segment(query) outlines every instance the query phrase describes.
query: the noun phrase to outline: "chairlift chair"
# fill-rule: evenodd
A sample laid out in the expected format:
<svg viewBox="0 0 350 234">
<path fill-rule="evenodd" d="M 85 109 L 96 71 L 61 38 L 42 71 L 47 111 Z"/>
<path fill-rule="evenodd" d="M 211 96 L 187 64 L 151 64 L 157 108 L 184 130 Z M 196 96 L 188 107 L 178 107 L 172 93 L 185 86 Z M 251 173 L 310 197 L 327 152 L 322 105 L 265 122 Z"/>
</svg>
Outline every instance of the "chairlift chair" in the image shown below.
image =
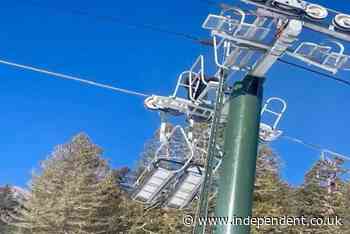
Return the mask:
<svg viewBox="0 0 350 234">
<path fill-rule="evenodd" d="M 168 113 L 171 115 L 179 116 L 180 115 L 185 115 L 189 117 L 195 117 L 201 121 L 209 121 L 213 114 L 213 109 L 209 107 L 196 104 L 191 101 L 187 99 L 176 97 L 170 97 L 153 95 L 145 99 L 144 103 L 146 108 L 152 110 L 163 111 Z"/>
<path fill-rule="evenodd" d="M 325 162 L 324 164 L 320 166 L 319 170 L 317 172 L 317 178 L 320 179 L 320 186 L 325 187 L 327 188 L 328 192 L 328 193 L 332 193 L 336 191 L 336 180 L 338 176 L 338 173 L 336 169 L 334 168 L 328 168 L 333 166 L 328 164 L 330 163 L 329 162 Z"/>
<path fill-rule="evenodd" d="M 326 159 L 321 161 L 320 167 L 318 171 L 318 178 L 330 178 L 335 176 L 336 174 L 335 166 L 333 161 L 329 159 Z"/>
<path fill-rule="evenodd" d="M 314 42 L 303 42 L 297 47 L 293 53 L 287 53 L 291 56 L 309 64 L 318 67 L 334 74 L 336 74 L 339 69 L 350 70 L 350 56 L 345 54 L 344 53 L 344 46 L 339 42 L 331 41 L 334 45 L 334 46 L 312 43 Z"/>
<path fill-rule="evenodd" d="M 170 97 L 160 96 L 153 95 L 153 96 L 147 98 L 144 102 L 146 108 L 155 111 L 162 111 L 174 116 L 182 115 L 186 115 L 190 119 L 194 120 L 197 122 L 210 122 L 214 114 L 214 110 L 213 106 L 202 105 L 194 103 L 192 101 L 182 98 L 175 97 L 175 98 Z M 227 118 L 229 109 L 229 103 L 225 101 L 222 113 L 222 117 L 220 122 L 225 122 Z"/>
<path fill-rule="evenodd" d="M 250 70 L 256 62 L 256 54 L 260 51 L 254 46 L 258 42 L 262 42 L 267 36 L 270 31 L 271 24 L 265 27 L 265 23 L 269 20 L 265 17 L 255 16 L 253 22 L 249 23 L 245 12 L 240 9 L 232 7 L 224 10 L 218 15 L 209 14 L 202 26 L 205 29 L 211 30 L 212 32 L 214 48 L 214 56 L 216 65 L 221 68 L 226 69 L 230 69 L 236 71 L 243 70 Z"/>
<path fill-rule="evenodd" d="M 188 99 L 197 104 L 213 105 L 211 101 L 206 99 L 207 96 L 210 90 L 216 90 L 218 86 L 218 78 L 214 77 L 206 77 L 204 67 L 204 58 L 201 54 L 196 60 L 190 69 L 190 70 L 184 72 L 180 74 L 175 90 L 172 96 L 174 98 L 179 96 L 179 89 L 182 87 L 186 89 Z"/>
<path fill-rule="evenodd" d="M 168 198 L 167 205 L 167 206 L 172 208 L 181 209 L 185 207 L 190 203 L 197 193 L 204 179 L 203 172 L 204 174 L 204 168 L 200 166 L 189 166 L 181 176 L 173 191 L 172 190 L 172 195 Z"/>
<path fill-rule="evenodd" d="M 160 146 L 155 154 L 155 157 L 151 164 L 144 170 L 138 178 L 134 185 L 136 188 L 136 190 L 132 196 L 134 200 L 142 202 L 142 203 L 151 204 L 154 200 L 167 185 L 175 178 L 177 173 L 183 172 L 183 171 L 189 164 L 193 157 L 193 152 L 191 143 L 189 142 L 186 134 L 181 126 L 174 127 L 169 136 L 169 140 L 165 142 Z M 176 132 L 179 132 L 186 146 L 187 150 L 186 152 L 180 152 L 183 160 L 175 159 L 174 155 L 170 155 L 169 151 L 169 147 L 171 147 L 171 141 L 174 137 Z"/>
<path fill-rule="evenodd" d="M 267 36 L 270 31 L 269 27 L 271 24 L 266 25 L 268 18 L 250 14 L 250 16 L 253 16 L 253 19 L 248 18 L 246 13 L 242 10 L 238 8 L 232 7 L 222 11 L 219 15 L 209 14 L 204 22 L 202 26 L 205 29 L 211 30 L 212 32 L 216 32 L 223 37 L 229 39 L 236 38 L 240 38 L 243 40 L 247 40 L 258 42 L 263 40 Z M 251 20 L 253 22 L 247 22 Z"/>
<path fill-rule="evenodd" d="M 344 156 L 334 152 L 327 150 L 322 150 L 321 155 L 321 163 L 319 168 L 317 172 L 317 178 L 320 179 L 324 179 L 323 183 L 322 184 L 322 180 L 320 185 L 328 188 L 328 193 L 333 193 L 337 191 L 336 179 L 340 176 L 345 174 L 349 171 L 345 169 L 341 169 L 338 165 L 343 163 L 345 159 Z"/>
<path fill-rule="evenodd" d="M 172 190 L 170 190 L 171 194 L 168 199 L 166 205 L 171 208 L 182 209 L 188 206 L 192 201 L 198 194 L 201 186 L 204 181 L 205 175 L 205 163 L 204 159 L 208 158 L 208 154 L 207 150 L 209 138 L 209 132 L 204 132 L 199 136 L 198 136 L 196 141 L 193 141 L 193 148 L 194 156 L 191 164 L 185 169 L 183 174 L 180 177 L 178 181 L 174 186 Z M 222 161 L 222 152 L 218 147 L 219 156 L 215 157 L 215 161 L 213 167 L 213 173 L 216 173 L 220 166 Z"/>
<path fill-rule="evenodd" d="M 277 129 L 277 127 L 282 117 L 286 110 L 287 106 L 287 104 L 283 99 L 275 97 L 272 97 L 267 100 L 262 109 L 261 114 L 262 121 L 260 124 L 259 138 L 262 143 L 266 143 L 274 141 L 279 137 L 281 136 L 283 132 L 282 131 Z M 274 120 L 269 123 L 265 123 L 263 118 L 264 118 L 267 114 L 272 115 L 273 119 Z M 277 103 L 281 106 L 279 110 L 275 110 L 270 107 L 270 106 L 273 102 Z"/>
<path fill-rule="evenodd" d="M 204 181 L 205 177 L 205 172 L 204 165 L 189 165 L 185 170 L 185 172 L 183 173 L 172 191 L 172 195 L 169 198 L 167 202 L 167 206 L 173 208 L 182 209 L 188 206 L 197 195 Z M 222 159 L 215 157 L 216 161 L 213 170 L 214 175 L 221 165 Z"/>
<path fill-rule="evenodd" d="M 206 77 L 204 74 L 204 58 L 201 54 L 196 60 L 190 69 L 181 73 L 178 79 L 176 87 L 173 94 L 168 97 L 154 95 L 145 99 L 144 103 L 146 108 L 153 110 L 160 110 L 176 116 L 185 114 L 189 119 L 193 119 L 199 122 L 205 121 L 209 121 L 213 115 L 213 108 L 214 104 L 212 99 L 210 98 L 210 94 L 214 93 L 215 94 L 218 87 L 218 79 L 215 77 Z M 181 88 L 185 88 L 186 95 L 184 98 L 181 94 Z"/>
<path fill-rule="evenodd" d="M 181 73 L 178 79 L 176 87 L 172 96 L 174 98 L 178 96 L 179 90 L 181 88 L 185 88 L 185 89 L 187 93 L 187 99 L 191 100 L 195 102 L 198 95 L 197 96 L 197 91 L 201 83 L 204 78 L 204 73 L 202 70 L 202 66 L 199 71 L 192 71 L 193 67 L 192 66 L 191 70 L 185 71 Z M 202 56 L 200 56 L 196 61 L 194 65 L 195 66 L 198 62 L 202 64 Z"/>
</svg>

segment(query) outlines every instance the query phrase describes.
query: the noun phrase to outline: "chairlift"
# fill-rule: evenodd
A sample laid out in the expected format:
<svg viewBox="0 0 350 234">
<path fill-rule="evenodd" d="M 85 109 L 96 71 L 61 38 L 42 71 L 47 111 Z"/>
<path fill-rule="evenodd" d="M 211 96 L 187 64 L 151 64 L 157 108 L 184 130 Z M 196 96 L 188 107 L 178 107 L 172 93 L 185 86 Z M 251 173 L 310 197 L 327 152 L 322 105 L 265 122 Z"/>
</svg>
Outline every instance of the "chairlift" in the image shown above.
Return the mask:
<svg viewBox="0 0 350 234">
<path fill-rule="evenodd" d="M 341 13 L 335 10 L 329 9 L 320 5 L 310 3 L 310 2 L 298 0 L 240 0 L 243 2 L 256 6 L 258 13 L 266 17 L 284 20 L 297 19 L 304 22 L 303 26 L 312 30 L 319 33 L 327 35 L 331 37 L 350 42 L 350 15 Z"/>
<path fill-rule="evenodd" d="M 266 143 L 274 141 L 279 137 L 281 136 L 283 132 L 282 131 L 277 129 L 277 127 L 282 117 L 286 110 L 287 106 L 287 104 L 283 99 L 275 97 L 272 97 L 267 100 L 262 109 L 261 114 L 262 121 L 260 124 L 259 138 L 262 143 Z M 272 115 L 273 120 L 269 123 L 264 122 L 264 118 L 267 114 Z M 277 108 L 273 108 L 269 106 L 273 103 L 277 103 L 281 105 L 279 110 L 274 110 Z"/>
<path fill-rule="evenodd" d="M 187 168 L 193 157 L 192 145 L 189 141 L 185 132 L 181 126 L 174 127 L 169 136 L 169 139 L 161 145 L 158 149 L 155 154 L 155 158 L 141 174 L 136 181 L 134 185 L 136 188 L 136 190 L 132 196 L 134 200 L 142 202 L 142 203 L 151 204 L 164 188 L 175 178 L 177 174 L 183 172 L 185 168 Z M 176 135 L 174 134 L 179 134 L 180 138 L 182 138 L 183 143 L 187 149 L 187 151 L 182 145 L 181 148 L 182 152 L 179 152 L 177 147 L 173 150 L 177 151 L 173 155 L 170 151 L 172 146 L 172 140 Z"/>
<path fill-rule="evenodd" d="M 182 209 L 188 206 L 196 196 L 198 194 L 202 184 L 203 184 L 205 177 L 205 172 L 204 165 L 191 165 L 186 168 L 184 173 L 182 174 L 171 193 L 172 195 L 168 198 L 167 205 L 169 207 L 178 209 Z M 216 161 L 214 164 L 213 173 L 214 175 L 221 166 L 222 158 L 222 153 L 220 158 L 215 157 Z"/>
<path fill-rule="evenodd" d="M 184 115 L 184 114 L 190 118 L 194 118 L 198 121 L 209 121 L 213 114 L 213 109 L 209 107 L 196 104 L 189 100 L 183 98 L 175 97 L 170 97 L 153 95 L 149 97 L 144 101 L 145 107 L 151 110 L 157 110 L 163 111 L 175 116 Z"/>
<path fill-rule="evenodd" d="M 320 181 L 320 185 L 328 188 L 328 192 L 331 193 L 336 192 L 337 186 L 336 187 L 336 182 L 337 178 L 346 174 L 350 171 L 349 170 L 339 167 L 339 165 L 343 164 L 346 160 L 350 160 L 346 156 L 327 150 L 323 150 L 321 151 L 320 162 L 321 162 L 319 168 L 317 172 L 317 178 L 320 179 L 324 179 Z"/>
<path fill-rule="evenodd" d="M 291 56 L 309 64 L 318 67 L 334 74 L 336 74 L 339 69 L 348 70 L 350 69 L 350 56 L 344 54 L 344 46 L 340 42 L 334 41 L 330 41 L 334 46 L 312 43 L 314 42 L 303 42 L 297 47 L 293 53 L 287 53 Z"/>
<path fill-rule="evenodd" d="M 198 122 L 209 121 L 213 115 L 214 99 L 216 98 L 210 96 L 215 95 L 219 84 L 217 77 L 206 77 L 204 73 L 204 58 L 201 54 L 196 60 L 190 69 L 181 73 L 178 79 L 176 87 L 172 95 L 168 97 L 154 95 L 149 97 L 144 101 L 145 107 L 153 111 L 157 110 L 165 112 L 176 116 L 185 114 L 189 119 L 193 119 Z M 184 88 L 186 93 L 185 98 L 181 92 L 181 88 Z"/>
<path fill-rule="evenodd" d="M 325 164 L 326 164 L 331 167 L 336 168 L 338 164 L 339 165 L 343 164 L 346 161 L 350 160 L 349 158 L 343 155 L 333 152 L 329 150 L 322 150 L 321 153 L 321 157 L 320 155 L 321 161 Z"/>
<path fill-rule="evenodd" d="M 254 65 L 255 65 L 256 61 L 255 55 L 260 55 L 260 51 L 257 51 L 247 46 L 242 46 L 237 44 L 222 37 L 218 33 L 213 33 L 214 53 L 214 61 L 218 67 L 227 70 L 240 71 L 247 71 L 251 70 Z"/>
<path fill-rule="evenodd" d="M 241 9 L 232 7 L 222 11 L 220 15 L 210 14 L 207 17 L 202 26 L 205 29 L 207 29 L 217 33 L 223 37 L 232 40 L 232 38 L 241 38 L 242 40 L 259 42 L 263 40 L 267 36 L 270 31 L 269 27 L 272 25 L 266 25 L 268 18 L 255 15 L 252 15 L 252 19 L 248 18 L 245 12 Z"/>
<path fill-rule="evenodd" d="M 201 135 L 197 137 L 196 141 L 193 141 L 193 146 L 194 156 L 191 164 L 186 168 L 184 173 L 180 177 L 178 181 L 170 192 L 171 194 L 168 199 L 166 203 L 167 206 L 173 208 L 182 209 L 188 206 L 198 194 L 202 185 L 204 181 L 205 175 L 205 163 L 204 159 L 207 159 L 208 155 L 207 151 L 209 138 L 209 131 L 204 131 Z M 220 166 L 222 161 L 222 151 L 217 147 L 219 154 L 215 157 L 215 161 L 213 167 L 213 173 L 216 173 Z"/>
<path fill-rule="evenodd" d="M 174 98 L 179 96 L 179 92 L 181 87 L 185 88 L 187 93 L 187 98 L 192 102 L 200 104 L 213 105 L 212 101 L 207 99 L 208 93 L 212 90 L 216 90 L 219 82 L 217 77 L 206 77 L 204 67 L 204 58 L 201 54 L 196 60 L 190 69 L 190 70 L 184 72 L 180 74 L 175 90 L 172 96 Z"/>
<path fill-rule="evenodd" d="M 216 65 L 221 68 L 226 69 L 230 69 L 236 71 L 242 70 L 245 71 L 249 70 L 253 67 L 257 59 L 255 55 L 261 51 L 256 47 L 259 47 L 259 43 L 265 39 L 270 31 L 271 24 L 265 27 L 264 26 L 269 19 L 265 17 L 253 16 L 254 19 L 252 23 L 247 23 L 248 19 L 245 12 L 240 9 L 232 7 L 224 10 L 218 15 L 209 14 L 202 26 L 205 29 L 211 30 L 212 32 L 214 48 L 214 56 Z"/>
<path fill-rule="evenodd" d="M 328 193 L 332 193 L 335 192 L 336 188 L 336 180 L 340 171 L 339 171 L 337 166 L 338 164 L 336 160 L 330 151 L 325 150 L 321 152 L 321 163 L 319 166 L 317 173 L 317 178 L 320 179 L 320 186 L 326 187 L 328 191 Z"/>
<path fill-rule="evenodd" d="M 181 176 L 179 180 L 171 194 L 173 194 L 168 198 L 167 205 L 167 206 L 172 208 L 181 209 L 185 207 L 190 203 L 197 193 L 202 183 L 204 178 L 203 174 L 204 170 L 204 168 L 199 166 L 189 166 Z"/>
</svg>

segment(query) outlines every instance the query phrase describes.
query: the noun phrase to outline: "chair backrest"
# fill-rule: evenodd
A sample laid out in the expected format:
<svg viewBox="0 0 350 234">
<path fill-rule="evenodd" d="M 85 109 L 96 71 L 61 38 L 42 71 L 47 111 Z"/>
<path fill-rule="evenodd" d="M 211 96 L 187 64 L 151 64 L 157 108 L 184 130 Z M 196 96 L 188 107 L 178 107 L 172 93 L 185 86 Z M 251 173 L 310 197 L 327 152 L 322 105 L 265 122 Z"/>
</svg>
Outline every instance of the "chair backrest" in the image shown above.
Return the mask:
<svg viewBox="0 0 350 234">
<path fill-rule="evenodd" d="M 193 158 L 194 155 L 192 143 L 189 140 L 187 135 L 184 130 L 181 126 L 178 125 L 173 128 L 168 137 L 167 141 L 163 142 L 157 150 L 155 154 L 155 159 L 154 157 L 153 164 L 157 167 L 161 167 L 165 168 L 174 172 L 178 172 L 184 169 L 190 162 Z"/>
<path fill-rule="evenodd" d="M 249 70 L 256 62 L 256 60 L 260 59 L 262 55 L 261 51 L 239 45 L 237 42 L 237 38 L 243 43 L 246 41 L 261 42 L 265 39 L 271 30 L 269 29 L 270 25 L 267 27 L 264 26 L 268 20 L 268 19 L 264 17 L 254 16 L 252 22 L 248 22 L 248 18 L 246 14 L 243 10 L 235 8 L 229 8 L 223 11 L 222 11 L 220 15 L 209 14 L 202 26 L 205 29 L 212 30 L 214 49 L 214 58 L 217 66 L 224 69 L 239 70 Z"/>
<path fill-rule="evenodd" d="M 280 121 L 287 108 L 287 104 L 283 99 L 275 97 L 270 97 L 265 103 L 261 111 L 261 119 L 259 133 L 259 138 L 262 143 L 266 143 L 269 142 L 274 141 L 279 138 L 282 134 L 283 132 L 277 128 Z"/>
<path fill-rule="evenodd" d="M 268 99 L 267 100 L 263 106 L 262 110 L 261 111 L 261 116 L 262 122 L 270 126 L 273 130 L 276 129 L 281 119 L 287 108 L 287 104 L 283 99 L 276 97 L 272 97 Z M 268 115 L 269 115 L 272 117 L 270 121 L 267 122 L 266 123 L 264 118 Z M 275 104 L 273 107 L 273 103 L 275 103 L 279 105 L 279 108 L 276 108 Z"/>
<path fill-rule="evenodd" d="M 322 69 L 330 72 L 335 74 L 340 70 L 350 70 L 350 56 L 344 54 L 345 50 L 344 45 L 339 42 L 335 41 L 328 41 L 328 43 L 319 44 L 311 42 L 303 42 L 295 49 L 293 53 L 288 53 L 293 57 L 298 59 L 304 62 L 318 67 Z"/>
<path fill-rule="evenodd" d="M 186 94 L 186 99 L 188 98 L 189 100 L 193 102 L 197 102 L 199 100 L 197 100 L 200 95 L 201 90 L 202 90 L 201 86 L 206 86 L 208 83 L 205 78 L 204 57 L 203 55 L 200 55 L 195 61 L 189 70 L 187 70 L 183 72 L 179 75 L 176 87 L 172 95 L 172 97 L 180 97 L 182 96 L 180 88 L 185 88 Z"/>
</svg>

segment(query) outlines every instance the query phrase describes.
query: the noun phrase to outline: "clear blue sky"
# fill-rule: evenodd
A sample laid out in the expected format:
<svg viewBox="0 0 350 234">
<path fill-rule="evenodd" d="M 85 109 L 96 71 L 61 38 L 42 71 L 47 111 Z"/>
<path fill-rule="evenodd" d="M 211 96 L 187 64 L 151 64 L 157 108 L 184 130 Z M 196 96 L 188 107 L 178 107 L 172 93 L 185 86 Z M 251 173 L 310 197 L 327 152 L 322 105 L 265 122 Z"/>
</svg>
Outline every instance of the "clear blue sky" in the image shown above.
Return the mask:
<svg viewBox="0 0 350 234">
<path fill-rule="evenodd" d="M 76 75 L 122 87 L 145 92 L 166 95 L 173 91 L 177 76 L 183 69 L 187 68 L 200 53 L 207 55 L 208 61 L 213 59 L 210 49 L 170 35 L 125 27 L 119 24 L 33 6 L 25 0 L 3 1 L 0 17 L 1 25 L 1 41 L 0 58 L 24 64 L 30 64 L 68 74 Z M 158 115 L 144 109 L 142 98 L 125 95 L 94 87 L 82 86 L 74 82 L 61 80 L 35 73 L 23 71 L 0 65 L 1 138 L 0 143 L 0 185 L 11 184 L 23 186 L 30 180 L 31 170 L 38 167 L 40 161 L 45 159 L 57 144 L 63 143 L 79 132 L 86 132 L 92 140 L 105 149 L 105 156 L 109 158 L 114 167 L 133 165 L 142 149 L 145 141 L 152 136 L 159 123 Z M 276 64 L 268 75 L 265 96 L 279 96 L 289 101 L 287 113 L 281 123 L 281 127 L 287 134 L 320 144 L 345 154 L 350 154 L 348 133 L 350 114 L 349 110 L 350 88 L 332 81 L 319 79 L 315 75 L 303 72 L 281 64 Z M 96 15 L 119 16 L 136 23 L 147 23 L 164 26 L 175 31 L 184 31 L 207 38 L 210 34 L 200 27 L 208 12 L 217 13 L 219 9 L 202 3 L 198 0 L 162 1 L 69 1 L 65 0 L 57 2 L 37 0 L 48 6 L 69 9 L 80 9 Z M 301 184 L 304 173 L 318 157 L 318 152 L 282 140 L 272 145 L 284 160 L 283 177 L 293 184 Z M 343 1 L 323 1 L 317 3 L 350 13 L 350 6 Z M 349 73 L 339 74 L 343 79 L 350 79 Z"/>
</svg>

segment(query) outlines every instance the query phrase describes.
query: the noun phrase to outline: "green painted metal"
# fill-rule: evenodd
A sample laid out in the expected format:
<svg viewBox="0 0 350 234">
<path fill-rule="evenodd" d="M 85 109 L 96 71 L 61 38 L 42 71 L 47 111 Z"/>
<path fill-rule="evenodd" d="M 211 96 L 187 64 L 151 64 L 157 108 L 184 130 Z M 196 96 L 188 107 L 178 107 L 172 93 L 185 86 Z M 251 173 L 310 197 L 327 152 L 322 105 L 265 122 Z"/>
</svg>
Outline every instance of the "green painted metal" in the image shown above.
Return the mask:
<svg viewBox="0 0 350 234">
<path fill-rule="evenodd" d="M 232 225 L 230 221 L 234 221 L 234 218 L 246 218 L 251 216 L 256 164 L 261 105 L 262 99 L 263 83 L 264 79 L 248 75 L 241 81 L 235 83 L 233 89 L 230 99 L 230 110 L 228 118 L 228 122 L 225 131 L 224 157 L 220 173 L 219 189 L 215 213 L 215 217 L 222 217 L 228 220 L 229 225 L 215 225 L 213 232 L 215 234 L 246 234 L 250 233 L 250 226 L 244 225 Z"/>
</svg>

